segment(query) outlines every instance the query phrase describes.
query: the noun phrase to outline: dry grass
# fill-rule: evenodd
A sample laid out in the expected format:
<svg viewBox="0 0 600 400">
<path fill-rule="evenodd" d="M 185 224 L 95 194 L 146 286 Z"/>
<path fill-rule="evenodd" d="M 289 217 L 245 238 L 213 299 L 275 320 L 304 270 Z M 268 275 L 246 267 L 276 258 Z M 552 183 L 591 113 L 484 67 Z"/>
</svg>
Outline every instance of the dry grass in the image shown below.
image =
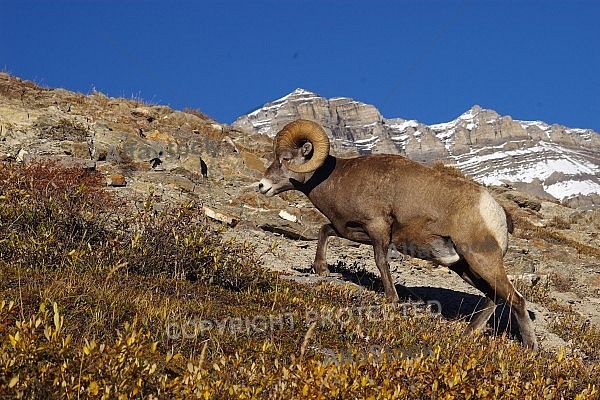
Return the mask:
<svg viewBox="0 0 600 400">
<path fill-rule="evenodd" d="M 598 398 L 597 378 L 600 366 L 563 352 L 558 355 L 526 352 L 517 342 L 502 336 L 464 335 L 464 322 L 404 314 L 390 307 L 383 318 L 349 317 L 346 310 L 385 304 L 377 293 L 329 283 L 304 287 L 262 269 L 252 248 L 223 240 L 219 229 L 209 224 L 195 204 L 184 204 L 157 211 L 151 194 L 140 209 L 131 210 L 104 191 L 101 176 L 55 165 L 19 167 L 0 163 L 0 398 L 306 398 L 311 399 L 334 398 L 570 398 L 585 399 Z M 376 345 L 407 349 L 424 344 L 433 350 L 432 356 L 398 359 L 390 357 L 378 362 L 323 363 L 325 349 L 350 349 L 357 354 Z M 201 320 L 213 322 L 213 330 L 177 338 L 168 331 L 169 325 Z M 598 332 L 576 324 L 582 334 L 564 332 L 582 349 L 582 339 L 598 348 Z M 264 330 L 246 324 L 256 317 L 285 316 L 286 320 Z M 317 325 L 306 319 L 309 312 L 320 314 Z M 336 312 L 345 308 L 347 317 L 335 318 Z"/>
<path fill-rule="evenodd" d="M 508 209 L 514 221 L 515 226 L 520 229 L 514 234 L 517 236 L 524 239 L 535 239 L 537 240 L 542 239 L 550 243 L 561 244 L 575 249 L 582 254 L 596 257 L 600 257 L 600 248 L 588 245 L 572 239 L 566 236 L 562 233 L 554 228 L 550 227 L 541 227 L 533 224 L 524 216 L 520 210 Z"/>
<path fill-rule="evenodd" d="M 190 108 L 188 107 L 183 110 L 184 113 L 190 114 L 195 116 L 203 120 L 209 121 L 211 118 L 199 110 L 198 109 Z"/>
<path fill-rule="evenodd" d="M 570 222 L 559 216 L 555 216 L 549 221 L 548 226 L 551 227 L 563 230 L 569 229 L 572 227 L 571 226 Z"/>
<path fill-rule="evenodd" d="M 550 275 L 550 281 L 555 289 L 560 292 L 568 292 L 573 290 L 574 279 L 566 276 L 558 272 L 555 272 Z"/>
</svg>

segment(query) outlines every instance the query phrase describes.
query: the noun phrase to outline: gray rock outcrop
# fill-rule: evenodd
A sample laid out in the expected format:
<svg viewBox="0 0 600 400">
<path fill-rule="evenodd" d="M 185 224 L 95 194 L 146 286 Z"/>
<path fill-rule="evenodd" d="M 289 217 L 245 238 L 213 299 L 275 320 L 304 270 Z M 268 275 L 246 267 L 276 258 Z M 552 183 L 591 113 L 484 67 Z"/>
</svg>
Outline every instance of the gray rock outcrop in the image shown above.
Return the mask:
<svg viewBox="0 0 600 400">
<path fill-rule="evenodd" d="M 429 126 L 416 121 L 399 118 L 385 119 L 376 107 L 349 98 L 339 97 L 326 99 L 315 93 L 302 89 L 297 89 L 290 94 L 272 102 L 253 112 L 238 118 L 232 125 L 242 130 L 272 137 L 287 123 L 298 118 L 304 118 L 320 122 L 331 137 L 333 151 L 341 155 L 380 153 L 399 154 L 423 163 L 431 163 L 438 160 L 454 165 L 479 182 L 491 185 L 500 185 L 506 183 L 519 183 L 524 188 L 531 188 L 533 194 L 565 201 L 583 208 L 597 208 L 600 192 L 600 135 L 592 130 L 572 128 L 559 125 L 550 125 L 540 121 L 520 121 L 479 106 L 474 106 L 453 121 Z"/>
</svg>

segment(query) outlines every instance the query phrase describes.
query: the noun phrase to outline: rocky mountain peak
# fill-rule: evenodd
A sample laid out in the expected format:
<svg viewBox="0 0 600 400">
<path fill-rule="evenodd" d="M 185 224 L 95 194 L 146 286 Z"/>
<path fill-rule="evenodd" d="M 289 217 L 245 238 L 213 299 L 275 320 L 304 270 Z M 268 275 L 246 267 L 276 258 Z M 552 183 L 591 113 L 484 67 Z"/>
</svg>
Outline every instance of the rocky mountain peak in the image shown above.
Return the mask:
<svg viewBox="0 0 600 400">
<path fill-rule="evenodd" d="M 319 122 L 331 137 L 333 150 L 339 154 L 356 154 L 385 153 L 400 154 L 420 162 L 429 163 L 439 160 L 455 165 L 468 175 L 483 183 L 492 185 L 517 184 L 535 194 L 544 193 L 550 198 L 569 201 L 578 206 L 586 208 L 600 206 L 600 135 L 592 130 L 567 127 L 555 124 L 551 125 L 541 121 L 527 121 L 515 120 L 510 116 L 503 116 L 494 111 L 476 104 L 452 121 L 430 125 L 424 124 L 416 120 L 400 118 L 384 118 L 376 107 L 347 97 L 336 97 L 328 99 L 306 89 L 297 89 L 291 93 L 251 113 L 238 118 L 233 125 L 243 130 L 273 136 L 287 123 L 298 118 L 306 118 Z"/>
<path fill-rule="evenodd" d="M 314 97 L 319 95 L 315 93 L 304 89 L 302 88 L 297 88 L 292 92 L 291 92 L 289 96 L 305 96 Z"/>
</svg>

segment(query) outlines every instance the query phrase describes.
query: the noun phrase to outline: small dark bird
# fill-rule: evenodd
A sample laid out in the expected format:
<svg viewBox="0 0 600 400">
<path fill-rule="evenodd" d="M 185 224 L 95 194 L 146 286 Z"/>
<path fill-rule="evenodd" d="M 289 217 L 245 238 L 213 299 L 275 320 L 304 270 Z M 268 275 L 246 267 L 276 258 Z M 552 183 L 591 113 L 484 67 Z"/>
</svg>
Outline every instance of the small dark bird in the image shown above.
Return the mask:
<svg viewBox="0 0 600 400">
<path fill-rule="evenodd" d="M 152 169 L 154 169 L 159 166 L 159 165 L 163 163 L 161 159 L 160 161 L 160 158 L 156 157 L 149 161 Z"/>
<path fill-rule="evenodd" d="M 207 178 L 208 176 L 208 169 L 207 165 L 204 160 L 200 159 L 201 169 L 201 173 L 204 178 Z"/>
</svg>

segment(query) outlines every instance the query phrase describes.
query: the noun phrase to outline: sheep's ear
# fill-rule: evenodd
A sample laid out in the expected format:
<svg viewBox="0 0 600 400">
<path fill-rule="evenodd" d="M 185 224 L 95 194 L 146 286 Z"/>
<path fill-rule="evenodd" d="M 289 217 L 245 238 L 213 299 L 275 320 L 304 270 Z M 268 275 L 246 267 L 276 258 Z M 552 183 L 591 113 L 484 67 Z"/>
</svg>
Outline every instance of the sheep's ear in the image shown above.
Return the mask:
<svg viewBox="0 0 600 400">
<path fill-rule="evenodd" d="M 306 158 L 313 150 L 313 146 L 312 143 L 308 142 L 305 142 L 300 149 L 301 155 Z"/>
</svg>

